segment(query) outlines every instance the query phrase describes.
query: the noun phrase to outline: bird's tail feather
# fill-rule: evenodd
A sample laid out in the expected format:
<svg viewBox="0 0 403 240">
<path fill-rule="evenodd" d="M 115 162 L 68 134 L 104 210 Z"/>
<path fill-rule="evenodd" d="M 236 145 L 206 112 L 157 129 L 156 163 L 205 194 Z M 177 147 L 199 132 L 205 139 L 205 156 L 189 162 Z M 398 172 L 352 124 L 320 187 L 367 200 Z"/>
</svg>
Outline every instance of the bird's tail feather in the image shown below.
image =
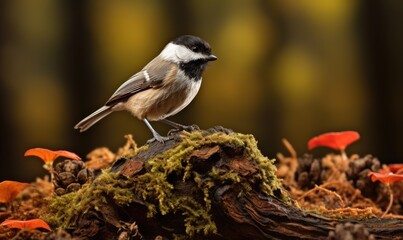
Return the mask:
<svg viewBox="0 0 403 240">
<path fill-rule="evenodd" d="M 85 118 L 76 125 L 75 126 L 74 128 L 76 129 L 80 129 L 80 132 L 86 131 L 86 130 L 99 121 L 108 115 L 113 111 L 110 106 L 103 106 L 93 113 Z"/>
</svg>

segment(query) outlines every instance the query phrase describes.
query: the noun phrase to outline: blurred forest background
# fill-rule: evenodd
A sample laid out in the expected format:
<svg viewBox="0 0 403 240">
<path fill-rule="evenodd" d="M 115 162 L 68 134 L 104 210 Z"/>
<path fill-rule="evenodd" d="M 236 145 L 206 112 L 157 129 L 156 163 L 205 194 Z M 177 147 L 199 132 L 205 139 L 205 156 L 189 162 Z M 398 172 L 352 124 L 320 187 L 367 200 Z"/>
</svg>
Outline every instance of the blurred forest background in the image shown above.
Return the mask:
<svg viewBox="0 0 403 240">
<path fill-rule="evenodd" d="M 25 150 L 34 147 L 43 147 L 55 150 L 64 149 L 77 153 L 84 158 L 94 148 L 106 146 L 115 151 L 125 143 L 124 135 L 131 133 L 140 146 L 152 135 L 142 121 L 135 120 L 129 113 L 114 113 L 82 134 L 72 128 L 76 123 L 105 103 L 118 86 L 159 53 L 168 41 L 182 34 L 198 35 L 210 43 L 219 60 L 210 64 L 204 75 L 203 85 L 196 99 L 184 110 L 171 119 L 184 124 L 196 124 L 206 129 L 219 124 L 239 132 L 253 134 L 258 140 L 262 152 L 270 158 L 275 158 L 277 152 L 287 153 L 281 142 L 283 136 L 288 139 L 300 155 L 307 152 L 306 142 L 313 136 L 327 131 L 357 130 L 362 139 L 347 149 L 348 154 L 373 154 L 383 162 L 403 162 L 403 26 L 403 1 L 384 0 L 380 1 L 350 0 L 325 1 L 321 0 L 294 1 L 290 0 L 231 1 L 159 0 L 87 0 L 65 1 L 43 0 L 1 0 L 0 5 L 0 129 L 1 136 L 0 180 L 32 181 L 46 173 L 40 160 L 23 157 Z M 152 124 L 163 135 L 170 129 L 160 123 Z M 320 156 L 321 149 L 313 151 Z"/>
</svg>

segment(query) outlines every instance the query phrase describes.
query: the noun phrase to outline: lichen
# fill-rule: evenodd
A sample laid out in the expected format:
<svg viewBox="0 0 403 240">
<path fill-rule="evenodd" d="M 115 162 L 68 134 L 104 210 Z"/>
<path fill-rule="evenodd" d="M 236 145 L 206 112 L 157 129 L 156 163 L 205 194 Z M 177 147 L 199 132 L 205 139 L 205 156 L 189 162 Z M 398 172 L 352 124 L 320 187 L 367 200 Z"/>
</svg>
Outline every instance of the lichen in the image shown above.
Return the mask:
<svg viewBox="0 0 403 240">
<path fill-rule="evenodd" d="M 274 160 L 270 160 L 262 155 L 257 146 L 256 140 L 250 135 L 235 133 L 228 134 L 220 132 L 210 134 L 200 131 L 196 131 L 189 133 L 185 132 L 182 136 L 182 142 L 170 149 L 145 162 L 146 173 L 128 179 L 120 177 L 118 173 L 113 173 L 109 171 L 105 171 L 90 184 L 86 184 L 77 192 L 50 199 L 49 213 L 46 217 L 47 221 L 59 227 L 66 227 L 72 224 L 77 217 L 91 209 L 98 210 L 99 206 L 106 203 L 107 197 L 112 199 L 117 205 L 122 206 L 130 204 L 135 199 L 140 199 L 145 203 L 148 209 L 148 217 L 152 217 L 158 214 L 165 215 L 171 213 L 181 213 L 184 217 L 184 225 L 186 233 L 189 237 L 199 234 L 208 235 L 217 232 L 217 227 L 211 216 L 211 206 L 212 202 L 211 189 L 218 183 L 226 182 L 239 185 L 242 192 L 248 192 L 256 186 L 260 189 L 255 189 L 266 195 L 273 195 L 276 190 L 282 191 L 281 182 L 276 176 L 276 168 L 273 164 Z M 244 149 L 243 153 L 246 159 L 250 160 L 258 170 L 258 174 L 253 174 L 251 178 L 240 174 L 234 171 L 227 171 L 214 166 L 207 174 L 202 176 L 192 168 L 191 155 L 194 151 L 203 147 L 215 145 L 226 146 Z M 181 181 L 192 181 L 193 191 L 201 193 L 202 199 L 183 194 L 181 191 L 175 190 L 175 184 Z M 282 194 L 280 198 L 288 202 L 288 197 Z M 172 176 L 176 178 L 172 181 Z"/>
</svg>

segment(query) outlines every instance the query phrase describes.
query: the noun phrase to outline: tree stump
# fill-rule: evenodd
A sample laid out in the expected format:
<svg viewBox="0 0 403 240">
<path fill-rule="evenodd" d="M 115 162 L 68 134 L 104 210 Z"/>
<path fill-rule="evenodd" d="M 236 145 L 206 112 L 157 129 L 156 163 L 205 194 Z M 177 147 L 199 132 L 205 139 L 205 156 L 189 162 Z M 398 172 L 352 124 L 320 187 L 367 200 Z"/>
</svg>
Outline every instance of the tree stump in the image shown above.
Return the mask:
<svg viewBox="0 0 403 240">
<path fill-rule="evenodd" d="M 340 230 L 350 234 L 352 228 L 344 227 L 347 222 L 367 230 L 373 239 L 403 239 L 403 219 L 382 218 L 360 219 L 337 219 L 306 212 L 297 207 L 277 177 L 274 162 L 261 154 L 253 136 L 233 132 L 220 127 L 211 129 L 191 132 L 174 132 L 166 143 L 154 142 L 139 149 L 135 155 L 116 161 L 110 170 L 105 170 L 77 191 L 53 198 L 45 218 L 53 225 L 67 229 L 74 237 L 81 239 L 244 239 L 340 239 Z M 360 228 L 354 227 L 355 231 Z"/>
</svg>

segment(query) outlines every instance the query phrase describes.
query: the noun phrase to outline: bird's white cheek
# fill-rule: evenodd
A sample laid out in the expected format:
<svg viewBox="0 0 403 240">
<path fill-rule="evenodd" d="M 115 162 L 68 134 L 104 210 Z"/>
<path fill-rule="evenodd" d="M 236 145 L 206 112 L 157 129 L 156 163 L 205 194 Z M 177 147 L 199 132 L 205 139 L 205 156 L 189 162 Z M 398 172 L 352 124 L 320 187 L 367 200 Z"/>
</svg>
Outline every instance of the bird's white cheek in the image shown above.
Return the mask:
<svg viewBox="0 0 403 240">
<path fill-rule="evenodd" d="M 186 62 L 193 60 L 200 59 L 206 58 L 205 57 L 203 54 L 194 52 L 187 48 L 182 46 L 181 45 L 178 49 L 177 47 L 177 56 L 181 61 Z"/>
<path fill-rule="evenodd" d="M 177 63 L 182 62 L 187 62 L 198 59 L 202 59 L 206 57 L 203 54 L 194 52 L 187 48 L 183 46 L 174 44 L 173 43 L 169 43 L 164 49 L 161 53 L 160 56 L 165 60 L 175 62 Z"/>
</svg>

